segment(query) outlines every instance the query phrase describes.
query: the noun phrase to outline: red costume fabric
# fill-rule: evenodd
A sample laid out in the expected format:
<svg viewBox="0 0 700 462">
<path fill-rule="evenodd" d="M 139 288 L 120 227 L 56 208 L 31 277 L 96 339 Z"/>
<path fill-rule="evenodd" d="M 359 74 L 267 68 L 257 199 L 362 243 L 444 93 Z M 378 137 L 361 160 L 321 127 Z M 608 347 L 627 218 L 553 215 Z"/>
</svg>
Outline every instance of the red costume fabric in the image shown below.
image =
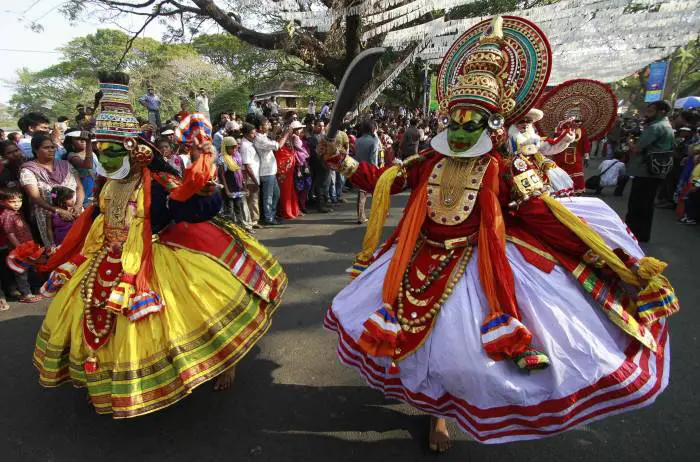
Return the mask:
<svg viewBox="0 0 700 462">
<path fill-rule="evenodd" d="M 588 248 L 577 236 L 556 219 L 547 206 L 538 198 L 532 198 L 513 210 L 508 205 L 511 200 L 511 185 L 502 159 L 496 154 L 492 154 L 486 175 L 471 213 L 465 221 L 455 226 L 448 226 L 434 222 L 426 215 L 421 228 L 421 237 L 433 241 L 442 242 L 452 239 L 470 237 L 468 244 L 481 246 L 480 255 L 486 252 L 492 276 L 487 277 L 488 269 L 480 270 L 483 284 L 489 285 L 500 310 L 518 320 L 519 316 L 512 273 L 506 257 L 498 245 L 493 245 L 500 237 L 491 230 L 488 224 L 502 216 L 507 236 L 516 236 L 515 243 L 525 258 L 541 271 L 550 272 L 554 266 L 552 260 L 559 256 L 578 261 Z M 457 248 L 450 257 L 448 264 L 440 270 L 441 275 L 417 301 L 406 295 L 393 304 L 393 313 L 410 312 L 422 317 L 428 309 L 422 304 L 446 293 L 446 288 L 455 273 L 458 261 L 462 256 L 465 248 Z M 406 209 L 410 209 L 414 201 L 427 201 L 425 197 L 417 197 L 416 191 L 422 190 L 419 186 L 431 176 L 434 167 L 442 159 L 442 155 L 430 150 L 421 154 L 427 159 L 409 169 L 405 178 L 395 180 L 390 193 L 395 194 L 407 186 L 413 190 Z M 434 259 L 446 258 L 447 252 L 435 246 L 419 244 L 410 262 L 404 284 L 415 288 L 421 286 L 423 276 L 431 274 L 437 267 Z M 423 344 L 432 327 L 432 320 L 425 328 L 401 332 L 398 357 L 405 357 Z M 354 185 L 372 192 L 380 176 L 386 169 L 362 162 L 351 178 Z M 385 243 L 381 251 L 387 251 L 395 244 L 404 224 L 403 217 L 395 231 Z M 496 191 L 495 204 L 486 199 L 487 190 Z M 488 176 L 493 177 L 498 186 L 486 184 Z M 480 233 L 487 233 L 484 239 L 479 239 Z M 544 258 L 542 254 L 549 255 L 550 259 Z M 484 215 L 485 205 L 489 211 Z"/>
<path fill-rule="evenodd" d="M 502 209 L 508 235 L 519 233 L 538 237 L 527 243 L 536 246 L 538 242 L 545 243 L 552 248 L 576 258 L 581 256 L 589 249 L 574 233 L 556 219 L 549 209 L 540 199 L 535 197 L 522 204 L 516 209 L 511 209 L 507 206 L 511 199 L 511 187 L 506 176 L 502 170 L 499 174 L 499 189 L 498 200 Z M 436 223 L 426 217 L 422 227 L 423 234 L 431 240 L 442 241 L 459 237 L 469 236 L 479 231 L 480 202 L 477 201 L 470 216 L 462 223 L 456 226 L 447 226 Z M 436 163 L 444 157 L 440 154 L 429 150 L 420 154 L 427 158 L 421 164 L 409 169 L 406 179 L 402 181 L 397 179 L 392 186 L 391 193 L 396 195 L 407 186 L 413 190 L 424 175 L 429 175 Z M 380 176 L 389 167 L 379 168 L 369 163 L 361 162 L 357 170 L 350 178 L 355 185 L 372 193 Z M 385 248 L 391 245 L 401 226 L 401 221 L 392 236 L 388 239 Z M 419 200 L 412 194 L 406 207 L 414 200 Z M 497 168 L 493 164 L 488 168 Z M 539 250 L 547 251 L 549 249 L 543 248 Z"/>
<path fill-rule="evenodd" d="M 591 143 L 585 130 L 581 127 L 581 138 L 577 141 L 573 143 L 566 149 L 560 153 L 553 156 L 553 159 L 559 167 L 563 169 L 571 178 L 574 184 L 574 193 L 581 194 L 585 191 L 584 164 L 584 157 L 590 153 Z"/>
<path fill-rule="evenodd" d="M 294 181 L 294 175 L 296 163 L 296 159 L 294 149 L 286 145 L 280 148 L 275 154 L 278 168 L 277 177 L 280 190 L 280 199 L 278 205 L 278 211 L 279 215 L 286 219 L 290 219 L 298 217 L 301 213 Z"/>
</svg>

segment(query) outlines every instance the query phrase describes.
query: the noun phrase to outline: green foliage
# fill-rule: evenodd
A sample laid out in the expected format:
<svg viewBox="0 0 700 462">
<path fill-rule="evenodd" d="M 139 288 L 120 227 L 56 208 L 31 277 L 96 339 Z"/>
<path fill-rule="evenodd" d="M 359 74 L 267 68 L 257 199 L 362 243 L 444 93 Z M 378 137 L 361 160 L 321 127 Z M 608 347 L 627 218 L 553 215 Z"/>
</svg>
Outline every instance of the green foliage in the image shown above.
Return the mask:
<svg viewBox="0 0 700 462">
<path fill-rule="evenodd" d="M 423 105 L 423 99 L 424 87 L 423 82 L 425 61 L 418 59 L 405 68 L 393 82 L 384 90 L 383 95 L 385 99 L 385 104 L 391 107 L 403 106 L 407 108 L 421 108 Z"/>
<path fill-rule="evenodd" d="M 214 64 L 222 66 L 232 75 L 235 85 L 225 92 L 226 96 L 222 96 L 222 101 L 227 110 L 231 110 L 231 103 L 236 107 L 236 97 L 231 101 L 231 94 L 245 93 L 242 108 L 244 112 L 248 99 L 248 95 L 252 92 L 258 92 L 276 82 L 284 80 L 290 80 L 296 82 L 298 92 L 306 97 L 314 97 L 318 100 L 330 100 L 334 98 L 335 89 L 326 80 L 311 72 L 306 64 L 298 58 L 286 54 L 279 50 L 264 50 L 253 46 L 229 34 L 208 34 L 195 37 L 191 46 L 208 61 Z M 212 114 L 217 113 L 212 109 Z"/>
<path fill-rule="evenodd" d="M 671 57 L 671 67 L 666 85 L 665 97 L 672 102 L 679 98 L 700 94 L 700 39 L 696 39 L 685 47 L 678 49 Z M 629 112 L 639 111 L 645 106 L 644 99 L 648 74 L 648 67 L 645 68 L 626 78 L 612 84 L 612 88 L 617 97 L 624 100 Z"/>
<path fill-rule="evenodd" d="M 108 29 L 98 29 L 95 33 L 74 39 L 61 49 L 61 62 L 34 73 L 22 68 L 18 73 L 18 82 L 10 103 L 13 112 L 16 117 L 31 110 L 38 110 L 45 113 L 52 119 L 62 115 L 72 118 L 75 114 L 75 107 L 79 103 L 91 106 L 97 89 L 96 71 L 120 69 L 130 73 L 132 97 L 137 115 L 145 117 L 147 111 L 137 103 L 138 97 L 144 94 L 148 86 L 154 86 L 163 102 L 162 112 L 164 117 L 170 117 L 179 110 L 180 101 L 196 88 L 205 87 L 212 97 L 219 88 L 232 85 L 231 75 L 221 66 L 207 62 L 191 45 L 175 44 L 164 44 L 151 38 L 137 38 L 124 56 L 129 36 L 121 31 Z"/>
<path fill-rule="evenodd" d="M 274 50 L 264 50 L 253 46 L 229 34 L 206 34 L 195 37 L 192 43 L 193 49 L 211 63 L 221 66 L 230 72 L 236 82 L 246 84 L 268 77 L 274 73 L 286 59 L 284 54 L 280 51 Z"/>
<path fill-rule="evenodd" d="M 210 97 L 210 111 L 212 115 L 225 111 L 245 112 L 249 95 L 271 81 L 285 78 L 298 82 L 300 93 L 322 100 L 333 99 L 334 90 L 328 82 L 309 71 L 307 66 L 297 58 L 289 57 L 280 51 L 263 50 L 252 46 L 229 34 L 210 34 L 196 37 L 191 44 L 165 44 L 149 38 L 136 38 L 125 55 L 130 36 L 120 31 L 109 29 L 98 29 L 95 33 L 74 39 L 61 49 L 61 61 L 35 73 L 23 68 L 19 71 L 16 88 L 10 102 L 10 110 L 16 118 L 31 110 L 44 111 L 52 120 L 61 115 L 73 118 L 78 102 L 91 107 L 97 87 L 96 71 L 120 69 L 129 72 L 133 106 L 138 117 L 147 117 L 146 111 L 137 101 L 151 85 L 162 100 L 162 117 L 167 120 L 180 110 L 180 104 L 184 99 L 192 110 L 194 92 L 204 86 Z"/>
<path fill-rule="evenodd" d="M 219 92 L 214 100 L 210 102 L 210 114 L 215 117 L 223 112 L 234 112 L 244 118 L 246 113 L 249 97 L 251 90 L 246 85 L 241 85 L 224 89 Z"/>
</svg>

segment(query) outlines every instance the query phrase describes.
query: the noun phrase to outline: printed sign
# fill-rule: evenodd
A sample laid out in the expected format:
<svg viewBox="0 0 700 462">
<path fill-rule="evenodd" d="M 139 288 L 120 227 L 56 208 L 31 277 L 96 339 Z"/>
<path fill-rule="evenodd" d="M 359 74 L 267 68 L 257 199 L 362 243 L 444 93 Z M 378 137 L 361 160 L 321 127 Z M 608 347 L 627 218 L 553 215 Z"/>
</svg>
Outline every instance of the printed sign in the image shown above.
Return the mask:
<svg viewBox="0 0 700 462">
<path fill-rule="evenodd" d="M 668 62 L 666 61 L 653 62 L 649 67 L 649 75 L 646 87 L 645 102 L 649 103 L 662 100 L 664 92 L 668 67 Z"/>
</svg>

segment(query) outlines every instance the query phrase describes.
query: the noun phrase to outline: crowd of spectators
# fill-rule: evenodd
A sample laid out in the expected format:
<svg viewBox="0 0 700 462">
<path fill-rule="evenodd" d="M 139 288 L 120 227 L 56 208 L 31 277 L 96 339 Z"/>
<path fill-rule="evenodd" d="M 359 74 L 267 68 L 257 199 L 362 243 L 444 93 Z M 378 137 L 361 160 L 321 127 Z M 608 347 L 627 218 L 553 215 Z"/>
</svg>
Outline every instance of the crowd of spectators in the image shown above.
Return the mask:
<svg viewBox="0 0 700 462">
<path fill-rule="evenodd" d="M 333 213 L 335 204 L 346 202 L 345 196 L 353 186 L 339 173 L 328 169 L 316 154 L 316 148 L 325 133 L 333 105 L 332 101 L 323 102 L 317 110 L 314 99 L 305 113 L 283 111 L 275 98 L 257 102 L 252 96 L 246 114 L 242 116 L 232 112 L 218 113 L 213 121 L 213 144 L 217 153 L 220 189 L 225 205 L 221 213 L 252 233 L 258 228 L 277 225 L 283 220 L 289 220 L 310 212 Z M 29 112 L 18 120 L 19 131 L 8 133 L 0 130 L 0 225 L 0 236 L 0 310 L 8 309 L 7 297 L 28 303 L 38 301 L 43 276 L 28 272 L 18 277 L 5 266 L 5 257 L 15 247 L 30 239 L 49 249 L 58 246 L 79 214 L 94 201 L 93 190 L 97 174 L 94 153 L 95 105 L 78 104 L 74 117 L 60 117 L 53 123 L 43 113 Z M 440 125 L 435 113 L 425 117 L 401 108 L 391 112 L 375 104 L 367 114 L 343 125 L 341 134 L 351 155 L 379 166 L 389 165 L 416 153 L 425 147 Z M 141 128 L 140 136 L 154 143 L 167 162 L 182 176 L 191 162 L 186 149 L 175 142 L 175 130 L 178 123 L 190 113 L 188 101 L 184 101 L 179 112 L 168 119 L 161 116 L 160 96 L 150 87 L 138 101 L 147 109 L 148 119 L 139 120 Z M 358 190 L 357 223 L 367 222 L 366 205 L 368 194 Z M 194 97 L 197 112 L 209 113 L 208 98 L 203 88 Z"/>
<path fill-rule="evenodd" d="M 259 228 L 277 225 L 310 212 L 333 213 L 335 204 L 346 202 L 345 196 L 354 188 L 349 181 L 336 171 L 329 170 L 316 153 L 316 147 L 325 134 L 334 101 L 326 101 L 318 107 L 313 99 L 304 114 L 282 110 L 276 99 L 256 100 L 252 94 L 245 116 L 228 111 L 217 115 L 212 122 L 220 189 L 225 205 L 221 213 L 252 233 Z M 73 221 L 95 199 L 92 195 L 96 176 L 92 130 L 95 124 L 93 107 L 78 104 L 74 118 L 61 117 L 54 124 L 42 113 L 31 112 L 18 119 L 19 132 L 6 133 L 0 130 L 0 228 L 0 262 L 16 246 L 29 239 L 49 248 L 59 245 Z M 700 220 L 700 139 L 698 130 L 699 114 L 695 111 L 681 111 L 671 114 L 667 103 L 650 105 L 645 119 L 638 117 L 621 117 L 604 140 L 596 145 L 595 152 L 606 157 L 597 171 L 601 176 L 597 194 L 610 187 L 620 196 L 628 183 L 634 184 L 629 205 L 633 213 L 642 210 L 642 228 L 650 228 L 654 207 L 675 207 L 680 223 L 694 225 Z M 443 129 L 446 122 L 435 112 L 424 113 L 402 107 L 390 109 L 374 104 L 359 117 L 343 122 L 339 139 L 345 143 L 351 156 L 380 167 L 399 162 L 429 147 L 431 138 Z M 167 162 L 182 176 L 191 162 L 186 149 L 175 142 L 175 127 L 190 112 L 187 102 L 168 120 L 161 119 L 158 95 L 150 89 L 139 101 L 148 109 L 149 120 L 141 120 L 141 136 L 154 143 Z M 19 277 L 1 267 L 0 310 L 7 309 L 6 294 L 27 303 L 38 300 L 39 276 L 29 272 Z M 662 151 L 668 137 L 671 141 L 669 160 L 663 173 L 650 180 L 630 166 L 651 150 Z M 361 224 L 367 221 L 368 192 L 357 189 L 357 222 Z M 197 109 L 209 111 L 207 93 L 202 88 L 196 96 Z M 657 201 L 651 206 L 646 203 L 650 197 Z M 644 231 L 638 231 L 644 240 L 649 240 Z"/>
<path fill-rule="evenodd" d="M 647 105 L 643 116 L 621 117 L 600 145 L 599 151 L 607 157 L 599 166 L 597 173 L 601 180 L 596 192 L 600 194 L 607 188 L 614 189 L 614 195 L 622 196 L 627 185 L 631 183 L 626 221 L 641 242 L 649 242 L 655 208 L 675 209 L 680 224 L 696 225 L 700 217 L 700 112 L 696 110 L 672 110 L 669 102 L 661 101 Z"/>
</svg>

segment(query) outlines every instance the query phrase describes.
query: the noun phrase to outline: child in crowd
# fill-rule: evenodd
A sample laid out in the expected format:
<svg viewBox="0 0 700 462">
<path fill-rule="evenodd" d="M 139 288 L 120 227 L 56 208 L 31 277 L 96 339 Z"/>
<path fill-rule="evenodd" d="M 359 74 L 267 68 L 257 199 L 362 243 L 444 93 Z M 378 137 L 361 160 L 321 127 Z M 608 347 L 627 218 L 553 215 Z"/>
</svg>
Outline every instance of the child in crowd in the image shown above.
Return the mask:
<svg viewBox="0 0 700 462">
<path fill-rule="evenodd" d="M 51 199 L 53 205 L 61 209 L 71 211 L 75 205 L 75 192 L 68 188 L 60 186 L 53 188 L 51 192 Z M 52 216 L 50 231 L 53 237 L 53 241 L 57 247 L 62 243 L 74 222 L 73 220 L 68 221 L 63 218 L 58 213 L 54 213 Z"/>
<path fill-rule="evenodd" d="M 157 138 L 156 145 L 157 148 L 163 157 L 168 163 L 172 167 L 177 171 L 180 177 L 183 177 L 185 169 L 190 163 L 189 158 L 175 153 L 172 146 L 169 138 L 165 136 Z"/>
<path fill-rule="evenodd" d="M 219 168 L 219 178 L 224 187 L 224 214 L 229 216 L 239 225 L 244 228 L 249 232 L 254 232 L 249 222 L 243 177 L 242 168 L 242 160 L 238 148 L 238 141 L 233 137 L 225 136 L 222 140 L 222 144 L 220 153 L 221 157 L 221 164 Z"/>
<path fill-rule="evenodd" d="M 22 204 L 22 194 L 19 190 L 9 189 L 2 189 L 0 192 L 0 205 L 3 209 L 0 215 L 0 230 L 5 236 L 8 242 L 8 248 L 11 250 L 23 243 L 33 240 L 31 232 L 20 211 Z M 20 294 L 19 301 L 23 303 L 35 303 L 43 298 L 39 295 L 32 294 L 29 282 L 29 272 L 25 272 L 21 274 L 15 272 L 15 278 Z"/>
<path fill-rule="evenodd" d="M 67 155 L 66 159 L 77 169 L 83 186 L 84 194 L 83 206 L 87 207 L 91 204 L 93 200 L 94 180 L 96 175 L 93 160 L 93 154 L 91 138 L 91 134 L 86 131 L 82 131 L 78 128 L 69 128 L 65 135 L 64 144 Z"/>
</svg>

